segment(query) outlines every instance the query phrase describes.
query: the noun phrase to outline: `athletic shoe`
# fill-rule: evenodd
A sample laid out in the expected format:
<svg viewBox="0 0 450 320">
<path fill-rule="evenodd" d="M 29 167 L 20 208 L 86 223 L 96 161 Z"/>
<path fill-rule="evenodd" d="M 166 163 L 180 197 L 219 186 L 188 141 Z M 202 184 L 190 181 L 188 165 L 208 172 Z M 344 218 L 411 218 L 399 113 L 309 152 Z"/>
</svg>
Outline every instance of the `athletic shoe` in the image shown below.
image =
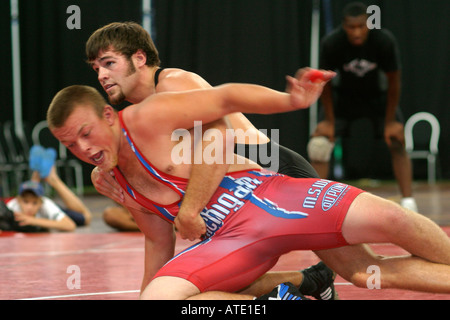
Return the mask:
<svg viewBox="0 0 450 320">
<path fill-rule="evenodd" d="M 269 293 L 260 297 L 255 299 L 256 300 L 310 300 L 300 293 L 300 291 L 292 284 L 288 282 L 279 285 L 276 287 Z"/>
<path fill-rule="evenodd" d="M 39 171 L 41 178 L 46 178 L 49 174 L 51 169 L 54 165 L 56 159 L 57 153 L 56 155 L 56 150 L 52 148 L 46 148 L 45 152 L 41 158 L 41 161 Z"/>
<path fill-rule="evenodd" d="M 334 286 L 334 280 L 336 276 L 336 273 L 327 267 L 323 262 L 319 262 L 318 264 L 301 271 L 303 273 L 304 279 L 302 284 L 299 288 L 300 292 L 305 295 L 312 296 L 319 300 L 340 300 Z"/>
<path fill-rule="evenodd" d="M 407 198 L 402 198 L 400 205 L 405 208 L 411 210 L 415 212 L 418 212 L 418 208 L 415 199 L 412 197 L 405 197 Z"/>
<path fill-rule="evenodd" d="M 31 147 L 29 157 L 29 166 L 32 171 L 39 171 L 40 169 L 41 163 L 41 159 L 45 152 L 45 150 L 42 146 L 38 145 L 35 145 Z"/>
</svg>

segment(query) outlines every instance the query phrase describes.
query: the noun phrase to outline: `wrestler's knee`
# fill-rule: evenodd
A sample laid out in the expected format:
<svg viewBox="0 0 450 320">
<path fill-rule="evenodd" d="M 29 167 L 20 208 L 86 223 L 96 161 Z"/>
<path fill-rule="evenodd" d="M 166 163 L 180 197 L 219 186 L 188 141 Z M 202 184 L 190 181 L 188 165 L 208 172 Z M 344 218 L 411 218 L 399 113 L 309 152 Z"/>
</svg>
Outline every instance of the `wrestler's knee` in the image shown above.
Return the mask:
<svg viewBox="0 0 450 320">
<path fill-rule="evenodd" d="M 113 223 L 118 220 L 117 216 L 125 215 L 127 210 L 121 207 L 117 207 L 113 206 L 115 207 L 107 207 L 103 212 L 103 217 L 104 221 Z"/>
<path fill-rule="evenodd" d="M 414 220 L 412 214 L 412 212 L 389 200 L 383 200 L 385 204 L 380 211 L 380 218 L 384 221 L 380 227 L 381 231 L 391 239 L 387 239 L 395 243 L 395 239 L 402 236 L 402 234 L 409 234 L 409 232 L 414 226 Z"/>
<path fill-rule="evenodd" d="M 110 226 L 117 229 L 122 230 L 128 230 L 126 231 L 137 229 L 137 227 L 130 227 L 129 223 L 134 223 L 132 217 L 126 208 L 114 206 L 116 207 L 107 207 L 104 211 L 102 217 L 105 223 Z"/>
<path fill-rule="evenodd" d="M 191 297 L 200 293 L 197 287 L 187 280 L 175 277 L 162 276 L 154 279 L 146 287 L 141 294 L 140 299 L 143 300 L 185 300 Z"/>
<path fill-rule="evenodd" d="M 393 240 L 411 230 L 412 224 L 410 212 L 392 201 L 384 199 L 368 193 L 361 193 L 352 204 L 343 223 L 342 231 L 345 238 L 350 244 L 367 243 L 394 242 Z"/>
</svg>

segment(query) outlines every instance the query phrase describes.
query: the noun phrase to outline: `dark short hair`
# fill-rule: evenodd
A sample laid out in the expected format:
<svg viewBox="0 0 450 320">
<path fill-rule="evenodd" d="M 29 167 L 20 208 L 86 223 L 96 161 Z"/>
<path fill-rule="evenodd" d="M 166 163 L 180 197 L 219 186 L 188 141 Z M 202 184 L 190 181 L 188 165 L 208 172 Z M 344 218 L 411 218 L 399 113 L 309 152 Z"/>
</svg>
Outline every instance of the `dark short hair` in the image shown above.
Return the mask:
<svg viewBox="0 0 450 320">
<path fill-rule="evenodd" d="M 361 2 L 351 2 L 344 7 L 343 14 L 343 20 L 348 17 L 357 17 L 363 15 L 367 15 L 367 5 Z"/>
<path fill-rule="evenodd" d="M 88 106 L 92 108 L 99 117 L 102 117 L 104 108 L 107 103 L 103 97 L 95 88 L 82 85 L 73 85 L 60 90 L 53 99 L 47 111 L 47 121 L 49 128 L 59 128 L 63 126 L 68 118 L 78 106 Z"/>
<path fill-rule="evenodd" d="M 114 22 L 100 28 L 92 34 L 86 43 L 86 54 L 88 63 L 92 63 L 97 57 L 100 51 L 112 50 L 122 54 L 128 58 L 128 59 L 139 50 L 141 50 L 146 54 L 147 58 L 146 65 L 151 66 L 159 66 L 160 64 L 159 54 L 155 45 L 148 32 L 141 26 L 134 22 Z"/>
</svg>

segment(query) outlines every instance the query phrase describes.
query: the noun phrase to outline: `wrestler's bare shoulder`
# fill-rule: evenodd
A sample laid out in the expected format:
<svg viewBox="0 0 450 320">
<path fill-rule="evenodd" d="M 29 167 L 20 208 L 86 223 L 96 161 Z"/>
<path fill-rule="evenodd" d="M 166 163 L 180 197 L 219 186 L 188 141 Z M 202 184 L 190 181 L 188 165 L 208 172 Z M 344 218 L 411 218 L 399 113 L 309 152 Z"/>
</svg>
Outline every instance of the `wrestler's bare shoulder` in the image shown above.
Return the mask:
<svg viewBox="0 0 450 320">
<path fill-rule="evenodd" d="M 200 76 L 198 74 L 184 70 L 175 68 L 170 68 L 162 70 L 159 76 L 159 82 L 156 91 L 159 92 L 176 91 L 180 91 L 198 89 L 207 88 L 211 87 L 209 83 Z"/>
</svg>

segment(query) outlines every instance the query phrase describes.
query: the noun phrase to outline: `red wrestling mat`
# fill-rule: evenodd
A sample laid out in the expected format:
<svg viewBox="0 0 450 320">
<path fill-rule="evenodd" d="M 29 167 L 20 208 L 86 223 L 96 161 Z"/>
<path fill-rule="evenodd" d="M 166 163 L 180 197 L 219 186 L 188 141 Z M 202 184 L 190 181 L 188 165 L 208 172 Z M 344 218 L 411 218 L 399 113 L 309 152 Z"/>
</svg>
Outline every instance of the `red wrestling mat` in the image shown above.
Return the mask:
<svg viewBox="0 0 450 320">
<path fill-rule="evenodd" d="M 95 234 L 59 233 L 27 234 L 2 232 L 0 236 L 0 300 L 23 299 L 48 300 L 130 300 L 138 298 L 143 268 L 144 238 L 140 233 L 111 233 Z M 373 290 L 357 288 L 338 276 L 335 282 L 341 300 L 450 300 L 450 295 L 420 293 L 400 290 Z M 300 270 L 318 262 L 318 258 L 311 252 L 293 252 L 282 257 L 273 270 Z M 403 254 L 402 250 L 390 245 L 377 245 L 373 247 L 376 252 L 389 255 Z M 177 253 L 191 244 L 180 239 L 177 243 Z M 450 228 L 446 227 L 446 232 L 450 235 Z"/>
</svg>

